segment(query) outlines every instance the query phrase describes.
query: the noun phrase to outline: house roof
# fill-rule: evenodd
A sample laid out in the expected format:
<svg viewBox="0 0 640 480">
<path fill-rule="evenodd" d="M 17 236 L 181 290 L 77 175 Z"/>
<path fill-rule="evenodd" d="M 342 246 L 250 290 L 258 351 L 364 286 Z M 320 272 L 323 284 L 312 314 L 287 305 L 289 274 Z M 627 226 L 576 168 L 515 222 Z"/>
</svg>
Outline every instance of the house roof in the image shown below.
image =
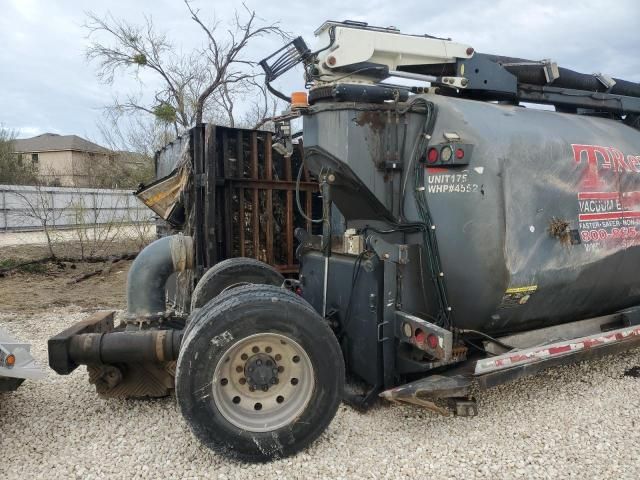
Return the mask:
<svg viewBox="0 0 640 480">
<path fill-rule="evenodd" d="M 34 137 L 23 139 L 17 139 L 13 141 L 14 151 L 18 153 L 44 152 L 51 151 L 73 151 L 103 153 L 109 153 L 110 150 L 96 144 L 76 135 L 62 135 L 51 133 L 45 133 Z"/>
</svg>

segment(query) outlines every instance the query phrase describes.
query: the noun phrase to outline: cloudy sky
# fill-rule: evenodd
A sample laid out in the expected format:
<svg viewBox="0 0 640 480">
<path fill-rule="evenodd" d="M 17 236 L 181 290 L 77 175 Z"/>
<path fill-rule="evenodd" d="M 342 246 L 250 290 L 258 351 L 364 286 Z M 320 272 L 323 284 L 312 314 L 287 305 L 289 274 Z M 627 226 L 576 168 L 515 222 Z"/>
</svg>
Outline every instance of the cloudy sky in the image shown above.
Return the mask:
<svg viewBox="0 0 640 480">
<path fill-rule="evenodd" d="M 384 1 L 372 0 L 304 2 L 247 0 L 246 4 L 268 22 L 280 21 L 284 29 L 295 35 L 301 35 L 314 46 L 313 31 L 325 20 L 361 20 L 373 25 L 396 26 L 406 33 L 427 33 L 470 44 L 478 51 L 534 59 L 551 58 L 563 66 L 588 73 L 600 71 L 619 78 L 640 82 L 640 56 L 636 49 L 640 47 L 640 3 L 636 0 L 589 1 L 476 0 L 451 2 L 422 0 Z M 89 41 L 83 25 L 86 10 L 139 22 L 147 15 L 181 48 L 187 51 L 200 46 L 203 37 L 189 18 L 182 0 L 104 0 L 100 1 L 62 0 L 0 0 L 0 124 L 26 137 L 45 132 L 80 135 L 100 142 L 97 124 L 103 107 L 116 96 L 141 90 L 133 76 L 121 76 L 110 86 L 97 81 L 95 66 L 87 62 L 84 54 Z M 193 0 L 204 16 L 212 18 L 214 14 L 223 22 L 241 2 L 235 0 L 217 1 Z M 275 38 L 252 46 L 249 55 L 258 60 L 277 49 L 280 43 Z M 291 73 L 278 84 L 283 91 L 302 89 L 303 85 L 300 74 Z M 152 77 L 145 77 L 143 89 L 152 91 L 156 83 Z"/>
</svg>

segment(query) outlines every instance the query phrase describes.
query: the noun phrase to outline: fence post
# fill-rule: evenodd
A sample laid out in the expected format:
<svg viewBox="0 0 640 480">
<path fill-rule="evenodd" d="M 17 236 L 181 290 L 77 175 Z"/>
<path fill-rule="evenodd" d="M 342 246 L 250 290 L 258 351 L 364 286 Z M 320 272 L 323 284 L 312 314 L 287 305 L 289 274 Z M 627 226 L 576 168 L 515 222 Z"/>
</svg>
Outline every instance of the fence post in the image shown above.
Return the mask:
<svg viewBox="0 0 640 480">
<path fill-rule="evenodd" d="M 94 224 L 97 229 L 98 221 L 98 207 L 97 196 L 97 192 L 93 191 L 92 194 L 93 201 L 94 219 Z"/>
<path fill-rule="evenodd" d="M 4 229 L 6 233 L 8 230 L 8 211 L 6 207 L 6 190 L 2 189 L 2 205 L 4 221 Z"/>
<path fill-rule="evenodd" d="M 56 225 L 56 216 L 57 214 L 55 206 L 55 199 L 56 195 L 54 190 L 50 190 L 47 192 L 51 197 L 51 201 L 50 210 L 52 221 L 53 227 L 57 226 Z M 45 215 L 47 215 L 46 212 Z"/>
</svg>

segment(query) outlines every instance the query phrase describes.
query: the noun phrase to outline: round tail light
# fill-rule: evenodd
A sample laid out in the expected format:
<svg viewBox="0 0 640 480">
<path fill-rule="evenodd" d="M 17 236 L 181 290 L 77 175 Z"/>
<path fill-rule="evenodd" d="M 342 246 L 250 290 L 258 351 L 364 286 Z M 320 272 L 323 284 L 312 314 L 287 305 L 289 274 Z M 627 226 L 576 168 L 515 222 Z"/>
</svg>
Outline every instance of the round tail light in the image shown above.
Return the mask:
<svg viewBox="0 0 640 480">
<path fill-rule="evenodd" d="M 429 348 L 433 349 L 437 348 L 439 342 L 438 341 L 438 337 L 434 334 L 432 333 L 427 336 L 427 343 L 429 347 Z"/>
<path fill-rule="evenodd" d="M 453 154 L 452 148 L 448 146 L 444 146 L 446 147 L 443 147 L 440 153 L 441 158 L 443 162 L 448 162 L 450 161 Z"/>
<path fill-rule="evenodd" d="M 439 156 L 438 152 L 436 148 L 430 148 L 427 155 L 427 159 L 428 163 L 433 164 L 437 162 L 439 157 Z"/>
</svg>

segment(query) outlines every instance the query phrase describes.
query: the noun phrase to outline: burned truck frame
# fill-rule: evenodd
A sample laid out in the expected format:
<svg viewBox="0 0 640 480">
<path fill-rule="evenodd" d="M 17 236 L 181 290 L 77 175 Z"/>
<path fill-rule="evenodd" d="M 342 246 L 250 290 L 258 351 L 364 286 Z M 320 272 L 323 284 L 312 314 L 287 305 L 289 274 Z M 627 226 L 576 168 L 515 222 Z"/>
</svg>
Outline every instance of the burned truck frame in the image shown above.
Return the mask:
<svg viewBox="0 0 640 480">
<path fill-rule="evenodd" d="M 193 432 L 207 447 L 252 462 L 292 455 L 316 439 L 330 423 L 342 399 L 365 409 L 377 398 L 423 406 L 442 415 L 477 415 L 473 388 L 486 389 L 554 365 L 590 358 L 636 346 L 640 340 L 640 291 L 635 270 L 640 257 L 640 85 L 602 75 L 586 75 L 559 67 L 549 60 L 533 61 L 477 53 L 471 46 L 429 36 L 403 35 L 397 29 L 373 27 L 357 22 L 327 22 L 318 29 L 319 48 L 312 52 L 299 37 L 261 62 L 270 92 L 287 99 L 271 83 L 298 64 L 303 65 L 310 97 L 294 95 L 287 118 L 303 118 L 304 160 L 284 170 L 286 217 L 303 190 L 308 192 L 306 208 L 297 208 L 305 224 L 295 231 L 299 275 L 284 279 L 292 260 L 293 231 L 286 227 L 286 267 L 274 268 L 276 240 L 261 258 L 256 237 L 245 232 L 238 248 L 227 237 L 236 223 L 243 229 L 261 201 L 254 196 L 261 174 L 251 167 L 253 185 L 237 185 L 252 194 L 220 197 L 210 190 L 221 173 L 199 161 L 177 163 L 171 174 L 138 194 L 181 233 L 158 239 L 139 255 L 129 273 L 127 312 L 118 330 L 103 316 L 75 326 L 50 340 L 50 364 L 58 373 L 67 373 L 81 363 L 99 371 L 98 391 L 115 392 L 132 379 L 127 391 L 146 394 L 135 368 L 165 368 L 165 395 L 175 377 L 176 402 Z M 294 151 L 291 133 L 285 122 L 272 141 L 264 141 L 264 159 L 276 151 L 291 159 Z M 165 305 L 165 283 L 175 273 L 184 298 L 173 311 Z M 206 128 L 197 151 L 220 152 L 214 133 Z M 390 76 L 431 84 L 408 87 L 387 83 Z M 527 108 L 520 102 L 551 103 L 556 112 Z M 308 204 L 313 189 L 319 188 L 321 205 L 317 210 Z M 267 232 L 275 209 L 266 194 Z M 239 218 L 227 213 L 237 197 Z M 245 155 L 223 156 L 223 166 Z M 338 211 L 345 227 L 335 228 Z M 248 133 L 252 146 L 258 133 Z M 345 392 L 345 375 L 352 378 Z"/>
</svg>

